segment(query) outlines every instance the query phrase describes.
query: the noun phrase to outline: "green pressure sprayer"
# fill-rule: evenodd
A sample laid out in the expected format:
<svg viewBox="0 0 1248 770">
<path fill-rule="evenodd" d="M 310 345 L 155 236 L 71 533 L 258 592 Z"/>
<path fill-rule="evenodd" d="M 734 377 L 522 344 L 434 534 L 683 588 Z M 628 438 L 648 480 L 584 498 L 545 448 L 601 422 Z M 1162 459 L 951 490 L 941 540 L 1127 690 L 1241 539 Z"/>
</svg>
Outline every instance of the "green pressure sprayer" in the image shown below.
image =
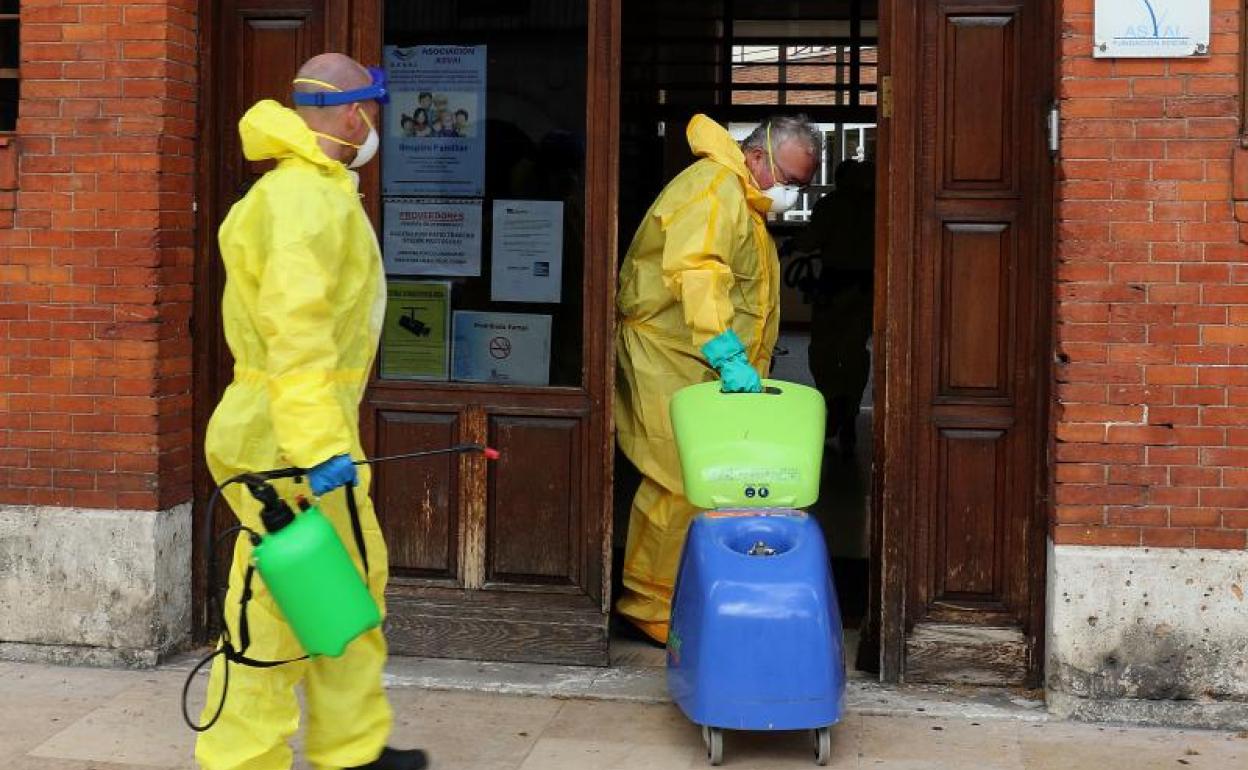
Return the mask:
<svg viewBox="0 0 1248 770">
<path fill-rule="evenodd" d="M 367 586 L 369 566 L 353 485 L 344 486 L 355 543 L 361 557 L 363 576 L 327 517 L 303 495 L 296 498 L 296 513 L 269 482 L 285 478 L 300 479 L 308 469 L 290 468 L 238 475 L 215 488 L 204 519 L 204 543 L 209 544 L 214 508 L 224 488 L 240 482 L 262 506 L 261 519 L 264 535 L 240 524 L 227 530 L 210 545 L 207 571 L 210 607 L 214 600 L 221 611 L 222 630 L 221 645 L 193 668 L 184 684 L 182 699 L 183 716 L 188 726 L 199 733 L 211 729 L 223 711 L 228 690 L 230 663 L 265 668 L 321 656 L 339 657 L 352 640 L 381 624 L 381 613 Z M 257 571 L 306 655 L 300 658 L 276 661 L 255 660 L 245 654 L 250 644 L 247 611 L 253 577 Z M 240 532 L 246 532 L 254 549 L 244 580 L 236 645 L 231 637 L 217 583 L 215 554 L 223 539 Z M 187 707 L 188 692 L 196 675 L 217 656 L 224 656 L 226 665 L 221 702 L 212 718 L 203 726 L 192 720 Z M 460 445 L 455 447 L 356 461 L 356 466 L 445 454 L 480 452 L 489 460 L 499 459 L 498 450 L 478 445 Z"/>
<path fill-rule="evenodd" d="M 361 634 L 381 624 L 379 608 L 329 520 L 303 497 L 298 498 L 300 513 L 296 516 L 286 502 L 281 500 L 272 486 L 263 484 L 257 496 L 265 506 L 262 519 L 267 536 L 253 538 L 253 563 L 298 641 L 309 656 L 340 656 L 349 642 Z"/>
</svg>

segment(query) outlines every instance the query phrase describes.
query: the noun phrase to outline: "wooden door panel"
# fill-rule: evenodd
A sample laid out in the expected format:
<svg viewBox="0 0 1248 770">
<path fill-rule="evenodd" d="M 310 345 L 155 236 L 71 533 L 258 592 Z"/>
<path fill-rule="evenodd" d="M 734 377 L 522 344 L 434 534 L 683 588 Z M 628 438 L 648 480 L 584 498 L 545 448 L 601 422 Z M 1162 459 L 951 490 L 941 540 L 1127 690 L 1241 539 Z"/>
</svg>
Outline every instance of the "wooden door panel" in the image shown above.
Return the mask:
<svg viewBox="0 0 1248 770">
<path fill-rule="evenodd" d="M 945 428 L 938 431 L 938 522 L 934 555 L 935 573 L 934 601 L 953 601 L 1002 602 L 1000 514 L 1009 508 L 1004 496 L 1005 465 L 1008 461 L 1007 432 L 1000 430 L 970 430 Z"/>
<path fill-rule="evenodd" d="M 293 18 L 272 18 L 248 16 L 239 18 L 242 28 L 242 44 L 239 50 L 239 86 L 245 90 L 238 104 L 244 109 L 262 99 L 273 99 L 285 102 L 291 89 L 291 79 L 303 62 L 310 58 L 314 45 L 313 41 L 321 38 L 323 21 L 314 13 L 302 13 Z M 272 161 L 256 162 L 243 160 L 241 151 L 229 156 L 244 161 L 246 181 L 253 181 L 272 167 Z M 266 66 L 253 66 L 263 60 Z M 237 134 L 233 134 L 234 141 L 238 139 Z"/>
<path fill-rule="evenodd" d="M 235 74 L 233 102 L 225 117 L 227 129 L 236 126 L 238 120 L 249 107 L 264 98 L 288 103 L 292 79 L 304 61 L 329 48 L 326 29 L 327 1 L 288 0 L 273 3 L 243 2 L 234 4 L 232 23 L 238 44 L 232 48 L 233 59 L 225 65 Z M 248 162 L 243 156 L 237 130 L 226 130 L 223 134 L 223 159 L 231 167 L 236 184 L 231 186 L 235 201 L 266 171 L 273 166 L 271 162 Z M 225 191 L 229 197 L 231 188 Z"/>
<path fill-rule="evenodd" d="M 938 72 L 942 72 L 942 152 L 940 156 L 942 187 L 945 194 L 1013 192 L 1017 175 L 1017 158 L 1013 127 L 1019 91 L 1015 74 L 1018 70 L 1017 20 L 1015 15 L 987 15 L 970 13 L 956 8 L 946 9 L 941 18 L 942 29 Z"/>
<path fill-rule="evenodd" d="M 458 544 L 460 500 L 460 459 L 452 454 L 375 465 L 373 489 L 378 518 L 388 546 L 392 574 L 396 576 L 436 578 L 456 581 L 458 573 Z M 377 410 L 375 423 L 377 456 L 403 454 L 450 447 L 457 443 L 461 430 L 459 414 L 449 413 Z"/>
<path fill-rule="evenodd" d="M 575 418 L 493 416 L 490 426 L 491 442 L 503 455 L 493 466 L 489 486 L 487 580 L 494 582 L 553 584 L 574 586 L 579 582 L 579 521 L 582 459 L 584 452 L 582 434 L 583 422 Z"/>
<path fill-rule="evenodd" d="M 1013 279 L 1015 275 L 1013 231 L 1008 223 L 945 222 L 942 229 L 941 261 L 938 278 L 942 289 L 939 334 L 933 343 L 943 346 L 939 395 L 943 397 L 1008 397 L 1010 391 L 1011 341 L 1014 337 L 1013 318 Z"/>
</svg>

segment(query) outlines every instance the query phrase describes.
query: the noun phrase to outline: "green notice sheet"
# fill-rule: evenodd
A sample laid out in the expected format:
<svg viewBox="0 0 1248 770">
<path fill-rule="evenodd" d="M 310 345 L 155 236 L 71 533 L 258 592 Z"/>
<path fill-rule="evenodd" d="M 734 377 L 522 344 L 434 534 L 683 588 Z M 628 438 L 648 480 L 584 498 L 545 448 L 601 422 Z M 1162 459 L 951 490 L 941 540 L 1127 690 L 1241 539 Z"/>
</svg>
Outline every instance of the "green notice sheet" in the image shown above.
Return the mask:
<svg viewBox="0 0 1248 770">
<path fill-rule="evenodd" d="M 442 281 L 403 281 L 393 280 L 388 282 L 388 294 L 386 314 L 382 337 L 380 374 L 383 379 L 432 380 L 447 380 L 449 364 L 449 327 L 451 296 L 451 283 Z"/>
</svg>

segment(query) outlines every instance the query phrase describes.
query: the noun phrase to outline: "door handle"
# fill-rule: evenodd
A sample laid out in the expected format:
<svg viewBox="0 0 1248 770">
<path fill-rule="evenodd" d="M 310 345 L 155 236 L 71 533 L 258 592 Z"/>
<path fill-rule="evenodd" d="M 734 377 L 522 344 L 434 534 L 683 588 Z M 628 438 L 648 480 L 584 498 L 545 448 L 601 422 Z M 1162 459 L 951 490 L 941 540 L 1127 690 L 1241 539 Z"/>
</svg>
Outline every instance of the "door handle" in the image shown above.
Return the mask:
<svg viewBox="0 0 1248 770">
<path fill-rule="evenodd" d="M 1057 102 L 1052 102 L 1046 116 L 1046 122 L 1048 145 L 1048 149 L 1052 157 L 1056 158 L 1060 149 L 1060 107 Z"/>
</svg>

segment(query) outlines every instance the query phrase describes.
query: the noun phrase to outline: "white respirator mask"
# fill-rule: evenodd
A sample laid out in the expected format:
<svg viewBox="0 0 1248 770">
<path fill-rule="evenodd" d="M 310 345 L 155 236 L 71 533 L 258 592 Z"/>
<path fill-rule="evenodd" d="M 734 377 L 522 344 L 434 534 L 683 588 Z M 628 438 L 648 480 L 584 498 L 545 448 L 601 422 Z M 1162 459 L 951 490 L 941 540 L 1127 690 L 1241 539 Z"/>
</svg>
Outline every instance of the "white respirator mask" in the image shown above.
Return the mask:
<svg viewBox="0 0 1248 770">
<path fill-rule="evenodd" d="M 767 131 L 767 147 L 770 170 L 773 181 L 773 186 L 763 192 L 771 201 L 770 212 L 777 213 L 783 213 L 793 209 L 799 200 L 801 187 L 793 184 L 781 184 L 774 181 L 777 175 L 772 146 L 771 126 L 768 122 Z"/>
<path fill-rule="evenodd" d="M 358 147 L 356 156 L 349 164 L 349 169 L 358 169 L 366 165 L 375 157 L 380 146 L 380 139 L 376 129 L 371 124 L 362 112 L 361 115 L 369 125 L 369 133 L 364 143 Z"/>
<path fill-rule="evenodd" d="M 771 200 L 770 212 L 783 213 L 793 209 L 800 197 L 800 187 L 777 184 L 765 191 L 765 195 Z"/>
</svg>

